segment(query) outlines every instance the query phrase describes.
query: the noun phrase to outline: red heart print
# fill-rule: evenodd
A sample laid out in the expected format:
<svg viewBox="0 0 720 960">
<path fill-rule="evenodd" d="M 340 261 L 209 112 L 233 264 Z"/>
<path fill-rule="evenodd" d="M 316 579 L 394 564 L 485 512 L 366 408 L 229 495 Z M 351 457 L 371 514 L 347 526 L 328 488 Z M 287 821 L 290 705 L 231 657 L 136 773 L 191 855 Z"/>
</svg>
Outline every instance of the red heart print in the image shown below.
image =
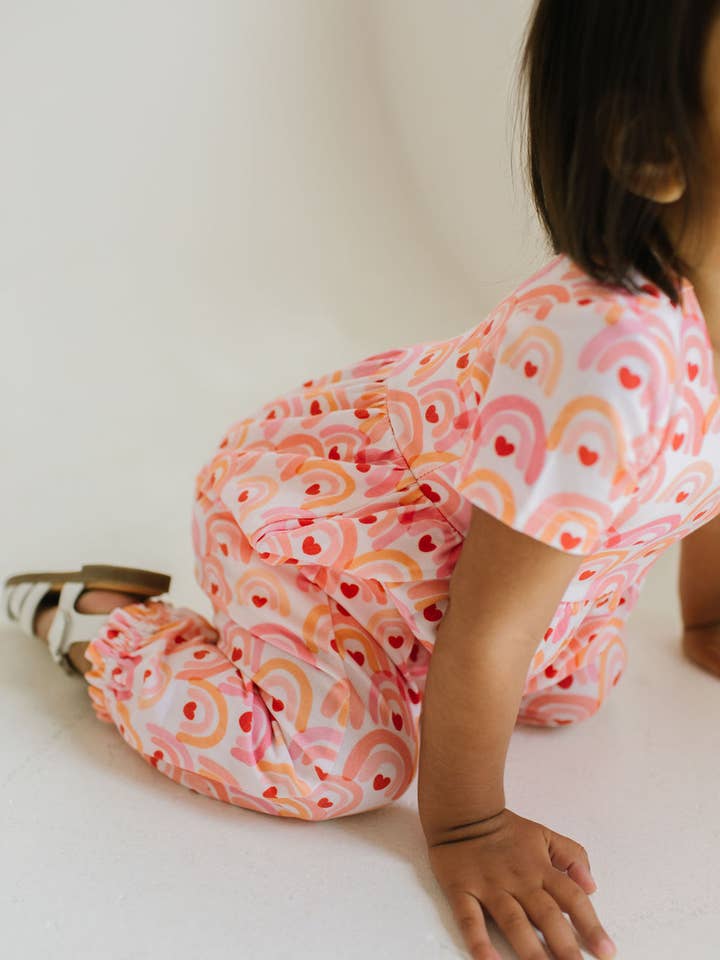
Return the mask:
<svg viewBox="0 0 720 960">
<path fill-rule="evenodd" d="M 379 773 L 375 777 L 373 781 L 373 786 L 375 790 L 381 790 L 388 786 L 390 782 L 390 778 L 386 777 Z"/>
<path fill-rule="evenodd" d="M 589 466 L 596 462 L 599 456 L 597 452 L 589 450 L 585 445 L 581 445 L 578 450 L 579 457 L 582 463 Z"/>
<path fill-rule="evenodd" d="M 214 582 L 211 586 L 211 591 L 213 594 L 217 593 L 218 589 L 219 589 L 217 584 L 215 583 Z"/>
<path fill-rule="evenodd" d="M 277 795 L 277 787 L 271 786 L 266 789 L 263 793 L 263 796 L 267 798 L 275 798 Z"/>
<path fill-rule="evenodd" d="M 594 570 L 588 571 L 586 570 L 581 573 L 577 579 L 582 580 L 588 579 L 594 575 L 596 571 Z"/>
<path fill-rule="evenodd" d="M 252 600 L 253 604 L 257 607 L 260 607 L 267 603 L 267 598 L 256 595 L 252 595 Z"/>
<path fill-rule="evenodd" d="M 403 719 L 401 715 L 397 713 L 393 712 L 392 716 L 393 724 L 396 730 L 401 730 L 403 725 Z"/>
<path fill-rule="evenodd" d="M 488 333 L 491 329 L 493 325 L 493 321 L 492 321 L 486 325 L 483 330 L 484 333 Z"/>
<path fill-rule="evenodd" d="M 204 657 L 208 655 L 208 651 L 206 650 L 198 650 L 193 653 L 193 657 L 196 659 L 203 659 Z"/>
<path fill-rule="evenodd" d="M 369 463 L 365 463 L 359 462 L 355 464 L 357 470 L 364 473 L 370 470 L 373 465 Z"/>
<path fill-rule="evenodd" d="M 434 603 L 423 609 L 423 615 L 428 621 L 433 622 L 440 620 L 442 617 L 442 611 L 438 609 L 435 603 Z"/>
<path fill-rule="evenodd" d="M 677 433 L 673 437 L 672 444 L 673 450 L 677 450 L 681 444 L 683 440 L 685 435 Z"/>
<path fill-rule="evenodd" d="M 321 552 L 322 548 L 315 540 L 313 536 L 308 536 L 303 540 L 302 547 L 304 552 L 310 555 L 316 555 Z"/>
<path fill-rule="evenodd" d="M 469 424 L 470 420 L 470 416 L 469 411 L 465 410 L 453 418 L 453 424 L 456 429 L 461 430 L 465 428 Z"/>
<path fill-rule="evenodd" d="M 119 632 L 117 629 L 111 629 L 107 630 L 106 635 L 108 639 L 112 639 L 118 636 Z"/>
<path fill-rule="evenodd" d="M 546 640 L 549 638 L 553 631 L 553 630 L 552 626 L 546 630 L 543 639 Z"/>
<path fill-rule="evenodd" d="M 619 601 L 618 606 L 621 605 L 623 605 L 626 601 L 626 599 L 625 598 L 621 598 Z"/>
<path fill-rule="evenodd" d="M 425 415 L 426 420 L 431 423 L 438 423 L 439 417 L 434 403 L 427 408 Z"/>
<path fill-rule="evenodd" d="M 699 366 L 696 364 L 689 362 L 688 361 L 687 366 L 688 373 L 691 381 L 694 380 L 698 372 Z"/>
<path fill-rule="evenodd" d="M 310 525 L 314 522 L 314 518 L 300 518 L 298 521 L 299 526 L 305 526 Z"/>
<path fill-rule="evenodd" d="M 356 596 L 359 590 L 358 585 L 354 584 L 349 584 L 342 582 L 341 585 L 341 591 L 346 598 L 350 599 Z"/>
<path fill-rule="evenodd" d="M 641 381 L 640 376 L 636 375 L 625 366 L 623 366 L 619 372 L 619 379 L 623 386 L 628 389 L 633 389 L 639 385 Z"/>
<path fill-rule="evenodd" d="M 310 411 L 311 415 L 317 415 L 322 412 L 320 403 L 316 398 L 311 402 Z"/>
<path fill-rule="evenodd" d="M 468 363 L 468 354 L 466 353 L 457 359 L 456 365 L 458 368 L 463 369 L 467 367 Z"/>
<path fill-rule="evenodd" d="M 515 445 L 508 442 L 504 436 L 498 436 L 495 441 L 495 449 L 499 456 L 508 456 L 514 451 Z"/>
<path fill-rule="evenodd" d="M 707 512 L 708 511 L 701 511 L 701 512 L 695 515 L 694 520 L 697 520 Z"/>
<path fill-rule="evenodd" d="M 579 306 L 580 305 L 587 305 L 593 302 L 591 298 L 583 298 L 578 301 Z"/>
<path fill-rule="evenodd" d="M 547 677 L 552 678 L 557 674 L 557 670 L 551 665 L 547 666 L 544 671 L 544 672 Z"/>
<path fill-rule="evenodd" d="M 360 518 L 359 522 L 366 524 L 368 524 L 376 522 L 377 518 L 375 515 L 367 515 L 367 516 Z"/>
<path fill-rule="evenodd" d="M 338 646 L 335 638 L 333 638 L 330 643 L 331 647 L 337 652 L 339 652 Z"/>
<path fill-rule="evenodd" d="M 370 415 L 368 410 L 364 408 L 359 408 L 354 411 L 356 417 L 360 419 L 364 419 L 369 417 Z"/>
<path fill-rule="evenodd" d="M 650 295 L 657 298 L 660 294 L 658 288 L 651 284 L 644 284 L 639 288 L 646 292 Z"/>
<path fill-rule="evenodd" d="M 581 538 L 572 536 L 569 532 L 563 532 L 560 538 L 561 546 L 566 549 L 570 550 L 576 546 L 580 543 Z"/>
<path fill-rule="evenodd" d="M 309 495 L 317 495 L 320 491 L 320 485 L 316 482 L 306 488 L 305 493 Z"/>
<path fill-rule="evenodd" d="M 284 708 L 284 703 L 282 700 L 273 697 L 272 702 L 272 709 L 277 712 L 281 712 Z"/>
<path fill-rule="evenodd" d="M 144 671 L 143 677 L 143 681 L 145 681 L 152 673 L 152 671 L 148 669 Z"/>
<path fill-rule="evenodd" d="M 413 688 L 409 687 L 407 691 L 409 697 L 411 701 L 415 704 L 419 703 L 421 697 L 420 693 L 414 690 Z"/>
<path fill-rule="evenodd" d="M 427 498 L 433 502 L 438 502 L 441 500 L 441 496 L 430 487 L 427 483 L 420 484 L 420 489 Z"/>
<path fill-rule="evenodd" d="M 318 802 L 318 806 L 325 808 L 330 808 L 333 804 L 327 797 L 322 797 Z"/>
<path fill-rule="evenodd" d="M 325 780 L 327 778 L 328 774 L 328 773 L 324 771 L 320 768 L 318 766 L 314 766 L 314 768 L 318 776 L 321 780 Z"/>
<path fill-rule="evenodd" d="M 265 419 L 274 419 L 276 416 L 276 411 L 272 410 L 266 417 Z"/>
<path fill-rule="evenodd" d="M 528 378 L 532 378 L 538 370 L 538 366 L 527 360 L 524 366 L 524 372 Z"/>
<path fill-rule="evenodd" d="M 227 544 L 223 543 L 220 544 L 220 549 L 225 556 L 228 556 L 228 549 Z"/>
<path fill-rule="evenodd" d="M 249 495 L 249 491 L 247 490 L 243 490 L 238 496 L 237 498 L 238 502 L 242 502 L 246 501 Z"/>
<path fill-rule="evenodd" d="M 335 444 L 329 451 L 328 456 L 330 459 L 339 460 L 340 456 L 338 449 Z"/>
<path fill-rule="evenodd" d="M 403 635 L 389 635 L 388 640 L 389 644 L 395 649 L 399 649 L 402 645 L 404 641 Z"/>
<path fill-rule="evenodd" d="M 302 386 L 304 387 L 308 387 L 312 386 L 314 381 L 313 380 L 310 380 L 303 382 Z"/>
<path fill-rule="evenodd" d="M 350 655 L 360 667 L 365 663 L 365 655 L 360 651 L 351 651 Z"/>
<path fill-rule="evenodd" d="M 239 718 L 239 725 L 243 731 L 247 733 L 251 730 L 252 726 L 252 721 L 253 717 L 251 711 L 247 711 L 242 714 Z"/>
<path fill-rule="evenodd" d="M 431 552 L 437 548 L 437 544 L 434 543 L 430 534 L 426 534 L 420 539 L 418 543 L 419 549 L 423 552 Z"/>
<path fill-rule="evenodd" d="M 571 674 L 562 680 L 558 682 L 558 686 L 565 689 L 569 688 L 573 682 L 573 678 Z"/>
<path fill-rule="evenodd" d="M 679 493 L 678 493 L 676 497 L 676 502 L 681 502 L 688 497 L 688 492 L 683 491 Z"/>
<path fill-rule="evenodd" d="M 241 658 L 243 654 L 242 649 L 238 648 L 233 648 L 231 656 L 232 661 L 235 662 Z"/>
<path fill-rule="evenodd" d="M 197 705 L 196 702 L 191 701 L 186 703 L 183 708 L 183 712 L 186 718 L 190 720 L 194 720 Z"/>
</svg>

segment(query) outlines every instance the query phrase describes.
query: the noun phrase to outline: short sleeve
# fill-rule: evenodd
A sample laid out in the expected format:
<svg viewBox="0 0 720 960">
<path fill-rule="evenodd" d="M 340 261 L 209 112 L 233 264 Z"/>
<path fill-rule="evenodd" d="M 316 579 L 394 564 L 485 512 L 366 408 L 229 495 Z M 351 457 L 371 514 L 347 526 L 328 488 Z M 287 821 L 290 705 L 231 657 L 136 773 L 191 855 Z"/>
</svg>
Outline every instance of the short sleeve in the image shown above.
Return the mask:
<svg viewBox="0 0 720 960">
<path fill-rule="evenodd" d="M 495 330 L 484 336 L 478 349 L 475 374 L 481 394 L 462 449 L 454 484 L 460 495 L 513 528 L 566 553 L 584 556 L 597 551 L 630 505 L 646 473 L 660 451 L 669 401 L 668 384 L 656 382 L 663 365 L 660 347 L 635 316 L 611 315 L 604 305 L 585 300 L 585 305 L 576 301 L 547 303 L 537 312 L 515 301 Z"/>
</svg>

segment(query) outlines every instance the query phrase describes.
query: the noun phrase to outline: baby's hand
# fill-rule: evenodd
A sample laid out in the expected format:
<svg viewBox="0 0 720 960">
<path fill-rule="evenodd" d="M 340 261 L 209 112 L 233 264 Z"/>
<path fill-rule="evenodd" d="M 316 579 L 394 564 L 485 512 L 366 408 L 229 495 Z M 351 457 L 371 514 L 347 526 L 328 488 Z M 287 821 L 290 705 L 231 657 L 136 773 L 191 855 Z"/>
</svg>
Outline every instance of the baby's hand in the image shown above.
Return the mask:
<svg viewBox="0 0 720 960">
<path fill-rule="evenodd" d="M 520 960 L 546 960 L 546 953 L 533 925 L 541 930 L 554 958 L 565 960 L 583 960 L 575 935 L 563 912 L 570 914 L 577 929 L 591 949 L 604 960 L 615 956 L 615 948 L 599 921 L 587 894 L 596 890 L 585 849 L 574 841 L 534 821 L 522 818 L 506 808 L 498 814 L 473 826 L 444 830 L 436 836 L 426 834 L 430 862 L 433 872 L 449 902 L 473 960 L 500 960 L 488 937 L 482 906 L 488 910 L 515 950 Z"/>
</svg>

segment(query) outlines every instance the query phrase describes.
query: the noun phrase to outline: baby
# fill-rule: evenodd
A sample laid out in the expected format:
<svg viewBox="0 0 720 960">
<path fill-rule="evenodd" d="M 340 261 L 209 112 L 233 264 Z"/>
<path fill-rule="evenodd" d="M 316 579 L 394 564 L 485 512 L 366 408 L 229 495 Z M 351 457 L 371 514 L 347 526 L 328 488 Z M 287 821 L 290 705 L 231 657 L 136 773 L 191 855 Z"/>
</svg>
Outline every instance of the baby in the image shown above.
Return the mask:
<svg viewBox="0 0 720 960">
<path fill-rule="evenodd" d="M 598 958 L 616 953 L 589 900 L 595 886 L 582 845 L 507 808 L 503 782 L 507 749 L 515 723 L 557 727 L 591 717 L 618 683 L 626 662 L 624 626 L 654 561 L 676 541 L 682 540 L 680 585 L 685 654 L 720 677 L 720 588 L 710 577 L 720 556 L 720 399 L 716 359 L 720 341 L 720 2 L 714 0 L 620 0 L 538 0 L 524 42 L 521 76 L 527 87 L 528 168 L 532 196 L 555 253 L 478 324 L 454 337 L 390 350 L 307 381 L 230 426 L 196 478 L 192 520 L 196 578 L 213 605 L 213 624 L 193 610 L 157 598 L 171 583 L 161 572 L 96 564 L 68 572 L 16 574 L 4 583 L 7 617 L 46 642 L 58 664 L 84 677 L 94 711 L 155 769 L 190 789 L 255 812 L 316 822 L 376 809 L 401 797 L 418 774 L 418 807 L 432 869 L 474 960 L 498 958 L 486 928 L 484 907 L 522 960 L 546 957 L 539 930 L 555 960 L 582 960 L 573 926 Z"/>
</svg>

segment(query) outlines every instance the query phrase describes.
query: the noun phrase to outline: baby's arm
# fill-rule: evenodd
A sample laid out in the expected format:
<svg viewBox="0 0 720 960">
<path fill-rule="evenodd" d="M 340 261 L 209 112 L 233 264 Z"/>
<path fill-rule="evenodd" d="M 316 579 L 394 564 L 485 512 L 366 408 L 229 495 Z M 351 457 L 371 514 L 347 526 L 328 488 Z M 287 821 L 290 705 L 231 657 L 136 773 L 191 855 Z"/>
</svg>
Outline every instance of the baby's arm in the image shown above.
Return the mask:
<svg viewBox="0 0 720 960">
<path fill-rule="evenodd" d="M 708 672 L 720 677 L 720 514 L 681 540 L 678 584 L 683 626 L 682 649 L 685 656 Z"/>
<path fill-rule="evenodd" d="M 569 838 L 506 810 L 503 780 L 505 760 L 531 659 L 565 590 L 584 557 L 567 554 L 516 531 L 474 506 L 472 521 L 450 584 L 449 605 L 439 627 L 427 677 L 421 724 L 417 803 L 434 873 L 450 902 L 473 958 L 495 957 L 487 935 L 480 903 L 489 910 L 522 959 L 538 956 L 541 947 L 530 921 L 540 928 L 556 955 L 582 960 L 571 928 L 561 911 L 567 911 L 593 950 L 604 932 L 586 895 L 594 887 L 584 849 Z M 555 911 L 546 909 L 554 896 Z"/>
</svg>

